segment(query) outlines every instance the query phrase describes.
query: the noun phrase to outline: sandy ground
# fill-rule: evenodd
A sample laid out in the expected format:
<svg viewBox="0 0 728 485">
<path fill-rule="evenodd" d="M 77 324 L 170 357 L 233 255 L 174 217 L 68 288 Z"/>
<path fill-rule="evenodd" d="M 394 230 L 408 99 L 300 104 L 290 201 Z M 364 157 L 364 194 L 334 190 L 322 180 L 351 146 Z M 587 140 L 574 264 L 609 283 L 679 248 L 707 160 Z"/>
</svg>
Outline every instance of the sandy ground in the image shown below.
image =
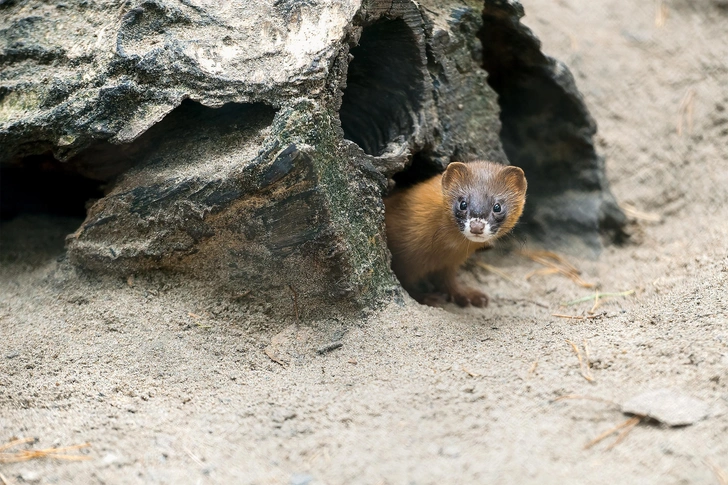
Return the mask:
<svg viewBox="0 0 728 485">
<path fill-rule="evenodd" d="M 635 291 L 632 295 L 602 300 L 595 319 L 565 320 L 551 313 L 586 314 L 594 301 L 561 308 L 560 303 L 593 293 L 558 275 L 524 276 L 540 266 L 524 258 L 493 253 L 481 257 L 510 276 L 509 280 L 474 265 L 462 277 L 488 290 L 493 299 L 489 309 L 424 308 L 410 301 L 361 315 L 358 319 L 317 322 L 268 321 L 216 296 L 206 289 L 158 277 L 126 281 L 77 275 L 63 258 L 63 237 L 81 222 L 25 216 L 2 226 L 0 261 L 0 445 L 17 436 L 38 438 L 32 449 L 91 443 L 82 453 L 89 461 L 37 460 L 0 465 L 0 483 L 176 483 L 314 484 L 557 483 L 724 484 L 717 469 L 728 470 L 728 126 L 728 14 L 716 0 L 660 2 L 560 0 L 526 1 L 527 22 L 544 42 L 544 50 L 569 64 L 600 127 L 599 146 L 607 161 L 609 179 L 619 201 L 662 218 L 660 222 L 633 220 L 629 245 L 607 248 L 598 261 L 570 258 L 602 292 Z M 614 403 L 581 399 L 553 400 L 559 396 L 577 394 L 621 403 L 645 390 L 668 387 L 704 401 L 711 408 L 708 418 L 681 429 L 642 423 L 611 449 L 615 436 L 585 450 L 589 441 L 627 418 Z M 593 383 L 582 377 L 576 355 L 567 340 L 588 347 Z M 315 352 L 333 341 L 343 345 L 323 354 Z M 272 362 L 265 350 L 287 365 Z"/>
</svg>

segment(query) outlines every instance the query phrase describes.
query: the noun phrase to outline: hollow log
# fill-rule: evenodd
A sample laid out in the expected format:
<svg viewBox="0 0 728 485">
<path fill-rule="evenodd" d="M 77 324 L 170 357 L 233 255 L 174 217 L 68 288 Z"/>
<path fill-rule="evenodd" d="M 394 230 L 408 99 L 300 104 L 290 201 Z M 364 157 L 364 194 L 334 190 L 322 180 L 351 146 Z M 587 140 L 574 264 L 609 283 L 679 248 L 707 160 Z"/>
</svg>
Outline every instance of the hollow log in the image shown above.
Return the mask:
<svg viewBox="0 0 728 485">
<path fill-rule="evenodd" d="M 0 159 L 3 217 L 11 217 L 41 197 L 60 202 L 95 197 L 80 228 L 67 238 L 68 257 L 79 269 L 124 275 L 160 270 L 200 278 L 271 313 L 290 308 L 291 294 L 307 302 L 304 308 L 312 317 L 332 310 L 353 310 L 401 291 L 391 271 L 384 233 L 382 197 L 393 180 L 404 185 L 441 171 L 452 161 L 484 158 L 523 167 L 530 185 L 524 228 L 545 245 L 565 245 L 596 253 L 604 238 L 617 238 L 625 221 L 606 185 L 603 162 L 593 147 L 594 124 L 566 66 L 542 53 L 538 40 L 520 21 L 524 11 L 517 1 L 357 0 L 274 0 L 246 2 L 214 2 L 155 0 L 112 2 L 91 1 L 50 4 L 34 0 L 0 1 Z"/>
</svg>

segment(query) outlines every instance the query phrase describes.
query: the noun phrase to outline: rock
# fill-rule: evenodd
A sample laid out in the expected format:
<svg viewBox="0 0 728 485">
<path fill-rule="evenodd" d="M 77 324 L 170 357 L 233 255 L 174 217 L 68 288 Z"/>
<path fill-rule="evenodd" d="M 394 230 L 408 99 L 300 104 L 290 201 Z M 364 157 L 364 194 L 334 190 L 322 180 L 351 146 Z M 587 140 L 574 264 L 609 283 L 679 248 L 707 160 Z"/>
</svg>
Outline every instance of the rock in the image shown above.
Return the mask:
<svg viewBox="0 0 728 485">
<path fill-rule="evenodd" d="M 32 0 L 0 3 L 0 175 L 2 218 L 41 206 L 63 211 L 76 207 L 86 220 L 67 240 L 69 259 L 79 269 L 123 276 L 159 270 L 199 279 L 231 295 L 245 294 L 249 307 L 286 317 L 292 313 L 292 290 L 302 317 L 330 316 L 332 310 L 350 312 L 401 291 L 391 270 L 385 241 L 382 197 L 391 178 L 405 185 L 442 170 L 450 161 L 483 158 L 523 166 L 529 180 L 529 201 L 524 218 L 546 244 L 576 244 L 593 253 L 601 248 L 600 232 L 617 237 L 624 222 L 605 182 L 603 162 L 593 148 L 595 126 L 566 66 L 542 54 L 537 38 L 518 20 L 524 14 L 519 2 L 487 0 L 482 4 L 438 0 L 254 1 L 227 6 L 215 2 L 197 5 L 161 0 L 51 4 Z"/>
<path fill-rule="evenodd" d="M 651 418 L 672 427 L 690 425 L 707 417 L 709 413 L 709 407 L 707 403 L 670 389 L 657 389 L 640 394 L 630 399 L 622 405 L 622 412 Z"/>
<path fill-rule="evenodd" d="M 291 476 L 290 485 L 311 485 L 314 479 L 311 475 L 303 473 L 296 473 Z"/>
<path fill-rule="evenodd" d="M 33 470 L 22 470 L 16 474 L 24 483 L 39 483 L 41 480 L 41 475 L 39 471 Z"/>
<path fill-rule="evenodd" d="M 108 453 L 103 456 L 101 461 L 103 465 L 109 466 L 114 465 L 119 465 L 125 462 L 125 461 L 121 456 L 114 453 Z"/>
</svg>

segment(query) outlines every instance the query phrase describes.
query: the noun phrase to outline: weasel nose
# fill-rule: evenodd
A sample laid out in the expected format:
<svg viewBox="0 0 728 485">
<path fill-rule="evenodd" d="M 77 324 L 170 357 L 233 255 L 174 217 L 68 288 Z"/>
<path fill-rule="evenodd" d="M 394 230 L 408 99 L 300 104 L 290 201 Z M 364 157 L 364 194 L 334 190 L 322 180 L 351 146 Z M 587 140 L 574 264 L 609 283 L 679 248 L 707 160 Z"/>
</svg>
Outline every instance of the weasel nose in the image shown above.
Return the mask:
<svg viewBox="0 0 728 485">
<path fill-rule="evenodd" d="M 481 221 L 475 220 L 474 220 L 470 222 L 470 232 L 473 234 L 478 235 L 483 234 L 484 229 L 485 227 L 485 223 Z"/>
</svg>

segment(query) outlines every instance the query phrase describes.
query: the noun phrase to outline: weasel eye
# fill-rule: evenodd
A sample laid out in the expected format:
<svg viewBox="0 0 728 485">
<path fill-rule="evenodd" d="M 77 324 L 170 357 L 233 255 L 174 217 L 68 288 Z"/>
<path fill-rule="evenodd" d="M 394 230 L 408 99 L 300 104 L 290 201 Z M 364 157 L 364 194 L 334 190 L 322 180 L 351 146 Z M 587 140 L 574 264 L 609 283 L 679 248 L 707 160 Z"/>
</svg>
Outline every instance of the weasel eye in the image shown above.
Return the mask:
<svg viewBox="0 0 728 485">
<path fill-rule="evenodd" d="M 468 206 L 467 202 L 463 200 L 464 201 L 461 201 L 459 205 L 459 209 L 462 211 L 464 211 L 466 210 Z"/>
<path fill-rule="evenodd" d="M 501 212 L 501 205 L 497 203 L 493 206 L 493 209 L 492 209 L 494 213 L 498 213 Z"/>
</svg>

